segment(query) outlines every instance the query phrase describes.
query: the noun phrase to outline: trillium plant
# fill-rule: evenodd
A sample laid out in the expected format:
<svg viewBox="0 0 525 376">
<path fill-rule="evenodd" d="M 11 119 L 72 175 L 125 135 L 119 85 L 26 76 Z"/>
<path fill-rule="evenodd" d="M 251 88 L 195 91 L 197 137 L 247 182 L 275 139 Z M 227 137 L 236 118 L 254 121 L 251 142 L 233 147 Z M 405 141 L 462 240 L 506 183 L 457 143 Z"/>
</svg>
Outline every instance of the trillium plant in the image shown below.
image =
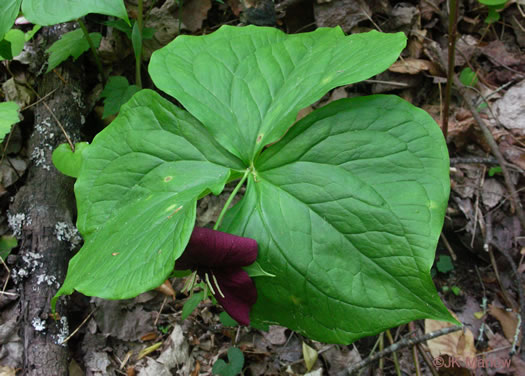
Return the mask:
<svg viewBox="0 0 525 376">
<path fill-rule="evenodd" d="M 176 99 L 186 109 L 181 109 L 152 90 L 140 90 L 121 109 L 117 118 L 80 152 L 82 163 L 75 186 L 78 211 L 77 225 L 85 244 L 70 262 L 66 280 L 54 299 L 76 291 L 112 300 L 130 298 L 161 285 L 177 269 L 189 269 L 185 290 L 190 290 L 198 276 L 218 302 L 240 323 L 263 327 L 269 324 L 283 325 L 319 341 L 345 344 L 415 319 L 428 318 L 455 322 L 437 295 L 430 273 L 449 195 L 448 154 L 442 134 L 430 115 L 395 96 L 381 95 L 338 100 L 316 110 L 296 123 L 297 112 L 318 100 L 332 88 L 361 81 L 384 71 L 396 60 L 407 42 L 404 34 L 363 33 L 347 36 L 338 28 L 324 28 L 308 33 L 288 35 L 274 28 L 225 26 L 206 36 L 181 36 L 152 55 L 148 70 L 157 88 Z M 235 186 L 213 230 L 195 228 L 197 200 L 209 194 L 219 195 L 229 182 Z M 246 183 L 246 189 L 241 201 L 229 209 L 232 199 Z"/>
</svg>

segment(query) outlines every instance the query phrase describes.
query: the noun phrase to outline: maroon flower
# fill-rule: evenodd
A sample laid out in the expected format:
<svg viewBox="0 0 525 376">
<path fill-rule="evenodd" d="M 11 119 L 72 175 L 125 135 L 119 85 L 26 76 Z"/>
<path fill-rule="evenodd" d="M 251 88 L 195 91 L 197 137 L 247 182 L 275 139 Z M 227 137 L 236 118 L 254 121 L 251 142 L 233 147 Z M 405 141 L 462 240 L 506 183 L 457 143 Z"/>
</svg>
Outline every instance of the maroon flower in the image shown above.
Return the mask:
<svg viewBox="0 0 525 376">
<path fill-rule="evenodd" d="M 183 254 L 176 262 L 175 269 L 180 270 L 190 269 L 196 271 L 203 280 L 207 282 L 213 295 L 231 317 L 241 324 L 248 325 L 250 321 L 249 317 L 250 311 L 257 298 L 257 291 L 252 280 L 242 267 L 252 264 L 257 259 L 258 245 L 254 239 L 241 237 L 211 229 L 195 227 L 188 244 Z"/>
</svg>

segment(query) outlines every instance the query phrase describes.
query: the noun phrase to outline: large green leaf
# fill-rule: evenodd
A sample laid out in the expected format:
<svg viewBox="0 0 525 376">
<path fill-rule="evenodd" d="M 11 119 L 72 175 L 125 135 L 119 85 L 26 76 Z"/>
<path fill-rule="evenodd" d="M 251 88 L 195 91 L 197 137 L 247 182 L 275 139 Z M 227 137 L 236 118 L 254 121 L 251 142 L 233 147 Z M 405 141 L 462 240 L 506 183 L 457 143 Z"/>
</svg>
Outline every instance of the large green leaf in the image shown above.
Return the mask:
<svg viewBox="0 0 525 376">
<path fill-rule="evenodd" d="M 258 261 L 266 272 L 274 274 L 275 278 L 255 278 L 259 298 L 250 315 L 255 322 L 284 325 L 320 341 L 346 343 L 406 322 L 427 317 L 446 320 L 453 320 L 439 299 L 429 273 L 434 259 L 435 247 L 440 233 L 449 194 L 448 157 L 445 141 L 438 127 L 427 113 L 394 96 L 373 96 L 361 98 L 340 100 L 314 112 L 293 127 L 283 139 L 263 153 L 255 165 L 257 175 L 249 181 L 247 193 L 240 204 L 228 213 L 223 230 L 256 239 L 260 247 Z"/>
<path fill-rule="evenodd" d="M 75 20 L 90 13 L 97 13 L 120 18 L 129 22 L 126 9 L 123 0 L 24 0 L 22 4 L 22 10 L 25 17 L 33 23 L 47 26 L 70 21 Z"/>
<path fill-rule="evenodd" d="M 0 142 L 4 141 L 4 137 L 11 131 L 11 126 L 19 121 L 19 105 L 14 102 L 4 102 L 0 104 Z"/>
<path fill-rule="evenodd" d="M 222 26 L 218 31 L 206 36 L 181 36 L 152 55 L 149 71 L 156 86 L 176 98 L 198 119 L 203 123 L 223 146 L 249 164 L 263 147 L 281 137 L 294 120 L 299 110 L 319 99 L 329 90 L 335 87 L 360 81 L 383 71 L 397 59 L 406 42 L 405 34 L 386 34 L 375 32 L 345 36 L 340 28 L 320 29 L 310 33 L 288 35 L 275 28 Z"/>
<path fill-rule="evenodd" d="M 22 0 L 2 0 L 0 4 L 0 42 L 4 37 L 5 33 L 9 31 L 13 25 L 19 12 Z"/>
<path fill-rule="evenodd" d="M 242 169 L 240 161 L 220 147 L 200 124 L 186 112 L 177 108 L 151 90 L 143 90 L 135 95 L 121 110 L 120 114 L 110 126 L 96 136 L 92 144 L 81 153 L 84 160 L 75 188 L 79 211 L 77 225 L 85 240 L 83 248 L 70 262 L 66 279 L 56 297 L 78 290 L 87 295 L 94 295 L 110 299 L 122 299 L 131 297 L 160 285 L 173 269 L 175 261 L 185 248 L 194 226 L 197 198 L 207 191 L 218 194 L 230 177 L 230 168 Z"/>
</svg>

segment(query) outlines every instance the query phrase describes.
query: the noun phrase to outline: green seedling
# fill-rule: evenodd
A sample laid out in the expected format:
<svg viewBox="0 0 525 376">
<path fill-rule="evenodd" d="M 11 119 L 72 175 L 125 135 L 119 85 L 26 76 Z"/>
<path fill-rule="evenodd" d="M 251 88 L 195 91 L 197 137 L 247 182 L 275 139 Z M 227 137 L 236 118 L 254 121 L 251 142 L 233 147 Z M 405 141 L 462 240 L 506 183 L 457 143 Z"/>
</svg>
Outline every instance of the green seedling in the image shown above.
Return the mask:
<svg viewBox="0 0 525 376">
<path fill-rule="evenodd" d="M 228 359 L 228 363 L 221 359 L 218 359 L 214 364 L 212 368 L 212 372 L 214 375 L 227 376 L 235 376 L 240 374 L 242 370 L 244 363 L 244 356 L 241 350 L 234 347 L 229 348 L 227 353 Z"/>
<path fill-rule="evenodd" d="M 478 81 L 477 74 L 468 67 L 466 67 L 461 71 L 459 79 L 463 85 L 472 87 L 476 85 Z"/>
<path fill-rule="evenodd" d="M 500 20 L 500 15 L 498 11 L 499 10 L 503 9 L 505 5 L 507 2 L 507 0 L 478 0 L 479 3 L 484 5 L 487 6 L 488 10 L 488 14 L 484 22 L 490 25 Z"/>
<path fill-rule="evenodd" d="M 439 272 L 444 274 L 448 273 L 453 270 L 454 270 L 454 266 L 452 263 L 451 257 L 446 255 L 442 255 L 441 257 L 440 255 L 438 262 L 436 263 L 436 267 Z"/>
</svg>

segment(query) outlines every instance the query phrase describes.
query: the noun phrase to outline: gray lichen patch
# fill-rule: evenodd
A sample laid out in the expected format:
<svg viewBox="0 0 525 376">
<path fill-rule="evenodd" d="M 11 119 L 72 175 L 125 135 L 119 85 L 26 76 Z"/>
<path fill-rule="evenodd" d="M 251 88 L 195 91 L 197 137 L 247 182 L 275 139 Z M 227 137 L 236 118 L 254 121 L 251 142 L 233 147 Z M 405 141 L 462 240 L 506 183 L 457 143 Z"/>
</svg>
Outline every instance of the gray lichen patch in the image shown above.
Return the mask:
<svg viewBox="0 0 525 376">
<path fill-rule="evenodd" d="M 80 243 L 82 239 L 79 234 L 77 228 L 70 224 L 63 222 L 57 222 L 55 226 L 55 235 L 59 241 L 65 241 L 70 243 L 71 245 L 70 249 L 72 250 L 76 248 Z"/>
<path fill-rule="evenodd" d="M 22 213 L 11 214 L 10 212 L 7 212 L 7 217 L 9 226 L 12 230 L 15 237 L 20 237 L 22 232 L 22 229 L 24 225 L 30 225 L 31 223 L 31 218 Z"/>
<path fill-rule="evenodd" d="M 63 316 L 60 318 L 59 325 L 59 332 L 57 336 L 56 337 L 55 343 L 58 345 L 67 346 L 64 342 L 67 338 L 69 335 L 69 327 L 67 317 Z"/>
<path fill-rule="evenodd" d="M 45 321 L 41 319 L 38 317 L 34 317 L 31 322 L 33 327 L 35 330 L 40 332 L 44 331 L 46 327 L 45 325 Z"/>
<path fill-rule="evenodd" d="M 34 165 L 39 166 L 46 170 L 50 170 L 50 166 L 47 162 L 45 155 L 45 149 L 39 147 L 35 147 L 32 152 L 31 155 L 31 160 L 36 164 Z M 50 144 L 49 146 L 49 150 L 51 148 Z"/>
<path fill-rule="evenodd" d="M 40 274 L 37 277 L 37 285 L 39 285 L 43 283 L 45 283 L 49 286 L 51 286 L 55 285 L 57 287 L 61 286 L 60 285 L 58 282 L 56 277 L 52 275 Z"/>
</svg>

